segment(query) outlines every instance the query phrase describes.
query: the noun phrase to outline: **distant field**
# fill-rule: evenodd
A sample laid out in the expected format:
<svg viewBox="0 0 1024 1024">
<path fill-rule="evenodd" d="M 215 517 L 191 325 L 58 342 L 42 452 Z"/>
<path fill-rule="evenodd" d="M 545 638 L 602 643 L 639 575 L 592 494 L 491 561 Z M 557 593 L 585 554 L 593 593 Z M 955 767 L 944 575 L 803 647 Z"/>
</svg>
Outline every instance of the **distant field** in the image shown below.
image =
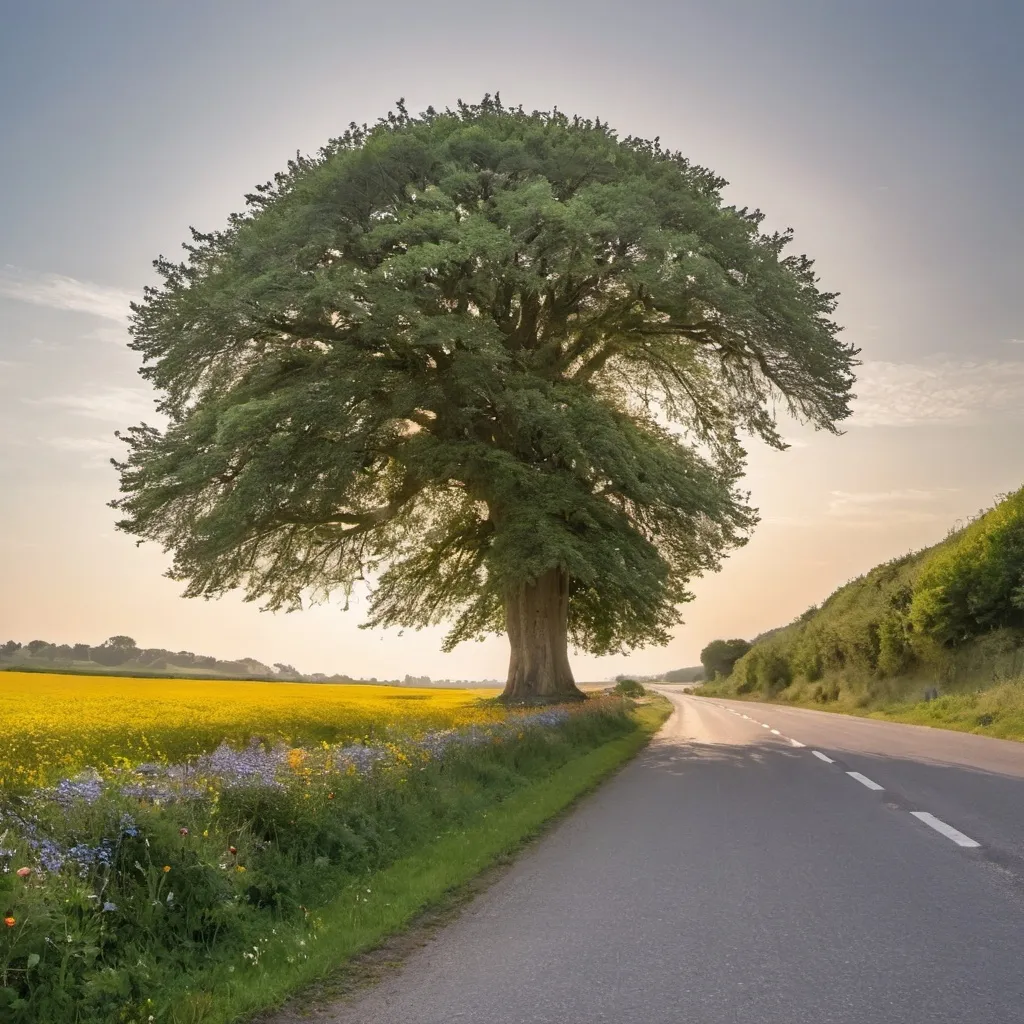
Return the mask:
<svg viewBox="0 0 1024 1024">
<path fill-rule="evenodd" d="M 427 689 L 351 684 L 262 683 L 4 672 L 0 674 L 0 787 L 45 784 L 87 765 L 99 768 L 145 761 L 176 761 L 214 749 L 223 741 L 244 746 L 253 736 L 294 746 L 364 739 L 384 740 L 392 730 L 407 736 L 417 732 L 501 720 L 504 711 L 484 700 L 497 694 L 497 690 Z"/>
</svg>

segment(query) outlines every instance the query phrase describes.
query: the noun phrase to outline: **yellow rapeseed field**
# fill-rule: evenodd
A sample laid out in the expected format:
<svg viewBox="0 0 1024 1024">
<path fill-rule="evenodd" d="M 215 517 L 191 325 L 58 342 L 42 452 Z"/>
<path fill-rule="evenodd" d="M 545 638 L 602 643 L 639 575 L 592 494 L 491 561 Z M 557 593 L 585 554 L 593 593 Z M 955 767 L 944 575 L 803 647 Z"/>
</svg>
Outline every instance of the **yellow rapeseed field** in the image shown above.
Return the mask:
<svg viewBox="0 0 1024 1024">
<path fill-rule="evenodd" d="M 297 745 L 385 737 L 391 732 L 406 734 L 500 719 L 503 711 L 484 699 L 495 696 L 495 690 L 422 689 L 354 684 L 267 683 L 0 672 L 0 788 L 45 784 L 87 766 L 101 768 L 145 761 L 175 761 L 213 749 L 223 741 L 242 746 L 254 737 Z"/>
</svg>

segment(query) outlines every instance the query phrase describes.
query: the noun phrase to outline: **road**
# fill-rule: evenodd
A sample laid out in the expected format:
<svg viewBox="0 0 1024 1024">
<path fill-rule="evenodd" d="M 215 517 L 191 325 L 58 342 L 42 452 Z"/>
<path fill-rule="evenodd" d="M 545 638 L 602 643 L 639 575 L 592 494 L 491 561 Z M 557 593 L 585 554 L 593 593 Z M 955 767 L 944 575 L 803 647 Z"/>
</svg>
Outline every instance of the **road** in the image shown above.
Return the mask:
<svg viewBox="0 0 1024 1024">
<path fill-rule="evenodd" d="M 550 832 L 489 890 L 387 980 L 350 1002 L 328 1009 L 315 1019 L 324 1024 L 856 1024 L 1024 1024 L 1024 744 L 766 705 L 692 697 L 665 687 L 676 710 L 649 748 Z"/>
</svg>

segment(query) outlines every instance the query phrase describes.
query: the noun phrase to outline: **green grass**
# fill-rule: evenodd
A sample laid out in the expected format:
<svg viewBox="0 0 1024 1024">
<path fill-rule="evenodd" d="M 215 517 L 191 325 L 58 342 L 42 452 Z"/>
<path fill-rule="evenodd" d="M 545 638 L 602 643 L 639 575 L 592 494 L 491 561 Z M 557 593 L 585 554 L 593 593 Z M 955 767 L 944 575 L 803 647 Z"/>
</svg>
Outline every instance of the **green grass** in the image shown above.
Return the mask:
<svg viewBox="0 0 1024 1024">
<path fill-rule="evenodd" d="M 868 717 L 900 722 L 951 729 L 1024 742 L 1024 680 L 1019 679 L 1002 683 L 981 691 L 949 694 L 928 702 L 898 703 L 867 711 Z"/>
<path fill-rule="evenodd" d="M 477 813 L 454 830 L 443 833 L 387 867 L 350 881 L 301 925 L 277 926 L 277 934 L 271 937 L 257 967 L 220 965 L 203 977 L 201 985 L 174 994 L 171 1020 L 176 1024 L 228 1024 L 277 1006 L 300 989 L 338 974 L 347 962 L 410 925 L 421 912 L 435 905 L 495 863 L 515 851 L 586 792 L 641 750 L 668 715 L 672 706 L 661 697 L 653 697 L 634 710 L 635 730 L 578 755 L 548 774 Z"/>
<path fill-rule="evenodd" d="M 837 700 L 822 703 L 807 696 L 799 687 L 788 688 L 769 700 L 760 695 L 738 694 L 722 683 L 707 684 L 695 691 L 698 695 L 767 702 L 888 721 L 940 728 L 1024 742 L 1024 678 L 997 683 L 987 688 L 944 694 L 930 701 L 880 699 L 877 703 L 841 690 Z"/>
</svg>

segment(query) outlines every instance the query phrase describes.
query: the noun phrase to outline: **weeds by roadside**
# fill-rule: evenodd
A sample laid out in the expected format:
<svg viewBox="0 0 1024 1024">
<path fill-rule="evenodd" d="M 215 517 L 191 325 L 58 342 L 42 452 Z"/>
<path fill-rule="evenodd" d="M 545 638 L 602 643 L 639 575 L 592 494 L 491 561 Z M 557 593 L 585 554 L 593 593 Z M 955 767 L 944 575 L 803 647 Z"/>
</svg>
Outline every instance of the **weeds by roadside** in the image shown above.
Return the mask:
<svg viewBox="0 0 1024 1024">
<path fill-rule="evenodd" d="M 574 710 L 553 709 L 508 717 L 500 726 L 473 727 L 380 746 L 223 749 L 187 766 L 144 766 L 106 774 L 85 774 L 36 793 L 7 794 L 0 831 L 0 1015 L 7 1024 L 192 1021 L 213 1019 L 212 979 L 225 985 L 248 976 L 250 989 L 273 962 L 279 973 L 298 972 L 324 937 L 323 908 L 341 891 L 354 918 L 378 907 L 384 917 L 398 898 L 361 883 L 424 844 L 453 834 L 587 752 L 636 737 L 637 727 L 626 702 L 614 698 L 590 701 Z M 338 928 L 337 907 L 329 927 Z"/>
</svg>

